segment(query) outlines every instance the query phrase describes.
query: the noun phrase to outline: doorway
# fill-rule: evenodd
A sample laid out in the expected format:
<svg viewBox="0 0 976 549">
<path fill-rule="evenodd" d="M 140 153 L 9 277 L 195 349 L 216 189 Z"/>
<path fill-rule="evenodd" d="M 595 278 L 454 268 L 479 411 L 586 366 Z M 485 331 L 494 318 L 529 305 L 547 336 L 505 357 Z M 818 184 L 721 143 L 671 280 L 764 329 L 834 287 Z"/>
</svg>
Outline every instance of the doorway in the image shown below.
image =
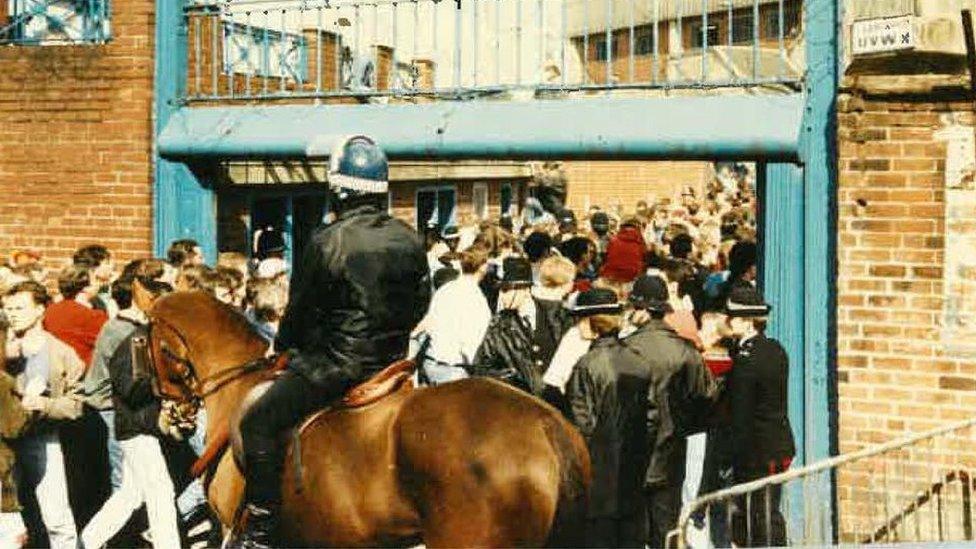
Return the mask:
<svg viewBox="0 0 976 549">
<path fill-rule="evenodd" d="M 253 259 L 259 259 L 258 238 L 261 232 L 271 230 L 280 232 L 285 244 L 284 258 L 291 265 L 293 273 L 300 270 L 302 252 L 312 237 L 313 232 L 323 221 L 328 211 L 327 193 L 322 189 L 299 189 L 291 190 L 235 187 L 218 192 L 217 203 L 218 228 L 217 247 L 219 252 L 240 252 Z"/>
</svg>

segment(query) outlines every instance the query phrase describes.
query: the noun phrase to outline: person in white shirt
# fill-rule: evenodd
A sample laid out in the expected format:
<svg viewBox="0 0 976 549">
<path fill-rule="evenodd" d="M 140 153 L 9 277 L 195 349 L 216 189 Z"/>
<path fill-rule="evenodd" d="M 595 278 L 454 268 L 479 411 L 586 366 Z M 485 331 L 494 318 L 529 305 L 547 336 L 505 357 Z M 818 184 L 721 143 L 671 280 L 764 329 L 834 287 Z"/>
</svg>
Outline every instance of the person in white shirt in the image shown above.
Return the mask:
<svg viewBox="0 0 976 549">
<path fill-rule="evenodd" d="M 436 385 L 469 377 L 464 366 L 470 366 L 483 340 L 492 316 L 486 299 L 479 285 L 487 270 L 487 253 L 483 248 L 476 246 L 460 253 L 461 276 L 440 288 L 433 296 L 427 315 L 414 332 L 425 332 L 430 338 L 423 358 L 422 369 L 430 384 Z"/>
</svg>

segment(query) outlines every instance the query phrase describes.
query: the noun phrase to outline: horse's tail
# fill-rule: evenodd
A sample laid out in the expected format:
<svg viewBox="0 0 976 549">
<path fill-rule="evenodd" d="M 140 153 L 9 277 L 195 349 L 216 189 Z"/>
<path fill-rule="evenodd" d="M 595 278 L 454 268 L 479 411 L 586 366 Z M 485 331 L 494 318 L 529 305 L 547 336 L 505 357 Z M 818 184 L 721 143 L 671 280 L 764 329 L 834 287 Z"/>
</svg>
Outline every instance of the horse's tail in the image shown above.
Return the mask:
<svg viewBox="0 0 976 549">
<path fill-rule="evenodd" d="M 558 459 L 560 475 L 557 505 L 555 514 L 547 543 L 547 547 L 581 547 L 584 542 L 588 496 L 591 473 L 588 449 L 578 432 L 561 417 L 557 416 L 547 420 L 545 426 L 546 436 Z"/>
</svg>

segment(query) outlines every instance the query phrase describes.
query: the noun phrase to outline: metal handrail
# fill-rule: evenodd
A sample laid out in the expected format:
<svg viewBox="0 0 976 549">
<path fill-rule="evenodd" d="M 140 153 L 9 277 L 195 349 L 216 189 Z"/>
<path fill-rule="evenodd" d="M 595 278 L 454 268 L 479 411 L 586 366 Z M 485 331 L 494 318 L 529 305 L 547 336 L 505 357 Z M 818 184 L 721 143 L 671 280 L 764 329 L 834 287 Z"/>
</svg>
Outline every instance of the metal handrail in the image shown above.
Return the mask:
<svg viewBox="0 0 976 549">
<path fill-rule="evenodd" d="M 886 537 L 913 512 L 918 512 L 921 506 L 930 501 L 933 496 L 941 497 L 943 489 L 952 482 L 958 479 L 963 487 L 963 527 L 967 538 L 971 538 L 973 533 L 973 519 L 971 513 L 971 495 L 975 484 L 968 472 L 961 470 L 948 472 L 941 481 L 934 484 L 910 503 L 900 512 L 892 517 L 867 538 L 862 538 L 861 544 L 868 544 L 873 543 Z"/>
<path fill-rule="evenodd" d="M 628 94 L 637 91 L 702 90 L 772 86 L 775 91 L 796 91 L 802 87 L 804 69 L 784 60 L 800 33 L 792 16 L 787 29 L 781 22 L 777 41 L 775 27 L 758 35 L 760 8 L 784 21 L 784 10 L 796 11 L 802 0 L 735 0 L 720 10 L 702 0 L 682 0 L 683 8 L 675 12 L 665 0 L 187 0 L 183 6 L 186 24 L 199 25 L 200 18 L 214 18 L 214 26 L 224 23 L 313 36 L 300 52 L 315 72 L 302 80 L 275 74 L 252 88 L 222 74 L 205 49 L 220 47 L 190 40 L 196 54 L 189 73 L 209 86 L 189 86 L 181 102 L 212 101 L 345 98 L 430 97 L 441 99 L 472 99 L 510 91 L 520 99 L 532 93 L 573 92 L 591 96 L 600 92 Z M 677 39 L 659 34 L 665 12 L 677 18 L 677 25 L 700 18 L 705 25 L 737 10 L 752 14 L 752 43 L 734 39 L 732 29 L 743 24 L 729 20 L 727 40 L 703 35 L 702 48 L 693 53 L 683 45 L 680 27 Z M 359 70 L 344 65 L 346 54 L 361 67 L 372 66 L 385 85 L 350 86 L 348 77 Z M 708 58 L 719 52 L 731 52 L 752 51 L 752 65 L 741 54 L 717 64 Z M 395 73 L 404 65 L 413 65 L 419 78 L 399 79 Z M 602 56 L 592 49 L 606 43 Z"/>
<path fill-rule="evenodd" d="M 794 480 L 837 468 L 843 465 L 888 453 L 936 437 L 976 426 L 976 418 L 971 418 L 885 443 L 848 454 L 833 457 L 815 463 L 749 482 L 740 484 L 699 497 L 681 511 L 676 530 L 669 531 L 667 545 L 671 547 L 683 547 L 686 528 L 694 514 L 707 506 L 750 494 L 773 485 L 782 485 Z"/>
<path fill-rule="evenodd" d="M 11 16 L 8 23 L 0 28 L 0 44 L 28 44 L 50 42 L 89 43 L 99 43 L 104 41 L 109 37 L 104 33 L 100 31 L 93 35 L 89 35 L 87 27 L 83 30 L 84 36 L 77 38 L 70 38 L 66 40 L 61 40 L 46 38 L 27 38 L 15 35 L 18 31 L 22 31 L 23 27 L 36 17 L 48 17 L 46 14 L 48 9 L 65 0 L 43 0 L 43 2 L 38 2 L 31 5 L 26 9 Z M 104 18 L 107 17 L 107 0 L 82 0 L 89 3 L 98 1 L 101 12 L 101 18 L 97 18 L 95 24 L 101 26 Z M 82 17 L 91 17 L 97 15 L 89 9 Z"/>
</svg>

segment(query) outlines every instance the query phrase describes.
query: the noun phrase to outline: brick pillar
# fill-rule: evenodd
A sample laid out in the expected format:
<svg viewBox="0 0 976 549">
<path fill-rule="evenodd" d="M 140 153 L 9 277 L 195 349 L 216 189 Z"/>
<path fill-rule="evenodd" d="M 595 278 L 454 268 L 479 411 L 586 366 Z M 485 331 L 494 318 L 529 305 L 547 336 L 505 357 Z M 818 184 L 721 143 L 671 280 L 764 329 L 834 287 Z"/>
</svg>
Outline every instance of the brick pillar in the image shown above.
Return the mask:
<svg viewBox="0 0 976 549">
<path fill-rule="evenodd" d="M 427 59 L 414 59 L 413 64 L 417 69 L 419 74 L 417 89 L 432 90 L 435 86 L 435 76 L 436 64 L 434 61 Z"/>
<path fill-rule="evenodd" d="M 188 20 L 188 82 L 187 89 L 190 95 L 199 95 L 224 94 L 228 93 L 223 64 L 223 54 L 224 40 L 222 23 L 218 13 L 193 13 Z M 217 90 L 213 86 L 213 80 L 214 70 L 217 76 Z"/>
<path fill-rule="evenodd" d="M 389 90 L 392 84 L 393 56 L 394 52 L 393 48 L 382 45 L 374 46 L 375 50 L 374 54 L 377 61 L 376 66 L 376 87 L 377 91 L 382 91 Z"/>
<path fill-rule="evenodd" d="M 336 34 L 315 28 L 303 29 L 303 35 L 305 39 L 308 71 L 304 88 L 307 91 L 314 91 L 317 87 L 319 80 L 319 66 L 321 63 L 321 87 L 322 91 L 338 89 L 336 73 L 336 52 L 339 45 L 339 40 Z"/>
</svg>

